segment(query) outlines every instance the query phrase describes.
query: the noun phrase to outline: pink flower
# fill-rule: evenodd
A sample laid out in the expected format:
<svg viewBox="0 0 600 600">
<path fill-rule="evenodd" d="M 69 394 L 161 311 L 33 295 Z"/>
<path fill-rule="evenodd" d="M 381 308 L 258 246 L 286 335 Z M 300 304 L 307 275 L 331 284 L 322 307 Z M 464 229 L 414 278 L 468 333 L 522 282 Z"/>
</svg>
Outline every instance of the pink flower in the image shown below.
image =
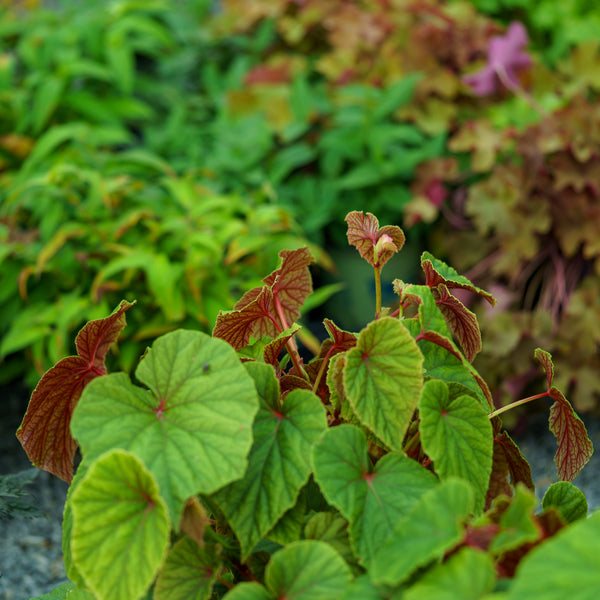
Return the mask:
<svg viewBox="0 0 600 600">
<path fill-rule="evenodd" d="M 526 28 L 519 22 L 512 22 L 509 27 L 505 36 L 495 36 L 491 38 L 488 47 L 488 64 L 478 72 L 462 77 L 463 81 L 471 86 L 474 94 L 478 96 L 485 96 L 497 92 L 498 79 L 511 90 L 519 87 L 517 72 L 521 69 L 528 67 L 532 64 L 531 58 L 523 49 L 529 42 Z"/>
</svg>

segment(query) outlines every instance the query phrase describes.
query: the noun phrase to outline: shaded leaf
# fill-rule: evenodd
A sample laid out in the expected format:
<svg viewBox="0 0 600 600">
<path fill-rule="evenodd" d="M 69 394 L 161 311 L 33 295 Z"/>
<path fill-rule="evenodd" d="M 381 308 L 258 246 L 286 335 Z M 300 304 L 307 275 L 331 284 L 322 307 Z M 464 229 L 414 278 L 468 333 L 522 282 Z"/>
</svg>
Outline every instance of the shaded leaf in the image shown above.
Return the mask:
<svg viewBox="0 0 600 600">
<path fill-rule="evenodd" d="M 171 513 L 173 523 L 178 526 L 186 500 L 197 493 L 208 494 L 242 476 L 247 468 L 247 456 L 252 443 L 252 424 L 259 405 L 254 384 L 232 348 L 224 342 L 200 332 L 179 330 L 162 336 L 155 341 L 136 369 L 135 376 L 146 388 L 134 386 L 125 374 L 119 373 L 97 378 L 86 388 L 73 415 L 72 430 L 81 446 L 84 457 L 91 458 L 115 447 L 129 450 L 141 458 L 156 478 Z"/>
<path fill-rule="evenodd" d="M 140 460 L 131 453 L 114 448 L 93 462 L 73 493 L 71 500 L 73 519 L 71 547 L 73 558 L 89 589 L 101 600 L 120 600 L 124 598 L 135 600 L 142 597 L 152 582 L 166 554 L 170 538 L 170 521 L 167 507 L 160 495 L 156 481 Z M 129 568 L 132 555 L 136 557 L 136 569 Z"/>
<path fill-rule="evenodd" d="M 213 584 L 218 574 L 221 564 L 219 548 L 211 544 L 201 548 L 195 541 L 188 537 L 184 537 L 173 545 L 168 554 L 164 565 L 157 579 L 153 597 L 157 600 L 208 600 L 211 596 Z"/>
<path fill-rule="evenodd" d="M 408 579 L 415 570 L 442 556 L 463 539 L 463 523 L 472 512 L 474 499 L 472 488 L 465 480 L 453 478 L 442 482 L 421 496 L 407 516 L 398 523 L 388 541 L 381 546 L 370 571 L 374 584 L 398 585 Z"/>
<path fill-rule="evenodd" d="M 356 347 L 347 352 L 344 374 L 344 386 L 352 408 L 362 423 L 391 448 L 401 451 L 403 438 L 409 423 L 416 408 L 423 383 L 423 357 L 414 340 L 399 320 L 387 317 L 373 322 L 361 331 Z"/>
<path fill-rule="evenodd" d="M 71 417 L 83 390 L 93 379 L 106 374 L 104 359 L 111 345 L 115 343 L 126 322 L 124 313 L 134 304 L 123 300 L 119 306 L 109 317 L 88 322 L 77 335 L 76 344 L 78 355 L 64 358 L 44 374 L 33 393 L 25 416 L 16 434 L 32 463 L 39 468 L 48 471 L 70 483 L 73 476 L 73 460 L 77 444 L 70 432 Z"/>
<path fill-rule="evenodd" d="M 550 539 L 539 545 L 524 557 L 520 564 L 515 578 L 506 596 L 507 600 L 530 600 L 534 598 L 542 598 L 546 600 L 591 600 L 596 598 L 600 587 L 600 512 L 596 512 L 587 519 L 582 519 L 566 528 Z"/>
<path fill-rule="evenodd" d="M 529 464 L 522 454 L 519 448 L 506 431 L 503 431 L 500 435 L 495 437 L 494 441 L 495 443 L 494 448 L 499 447 L 503 453 L 509 469 L 512 485 L 515 486 L 520 482 L 533 492 L 535 488 L 532 477 L 531 468 Z"/>
<path fill-rule="evenodd" d="M 447 560 L 428 571 L 402 595 L 403 600 L 478 600 L 485 594 L 493 590 L 496 579 L 496 574 L 493 561 L 489 555 L 471 548 L 463 548 Z"/>
<path fill-rule="evenodd" d="M 362 257 L 374 267 L 380 268 L 397 252 L 401 250 L 405 241 L 405 235 L 398 226 L 386 226 L 379 228 L 379 222 L 371 212 L 366 215 L 361 211 L 353 211 L 347 214 L 345 220 L 348 224 L 347 238 L 349 243 L 356 247 Z"/>
<path fill-rule="evenodd" d="M 521 484 L 518 484 L 514 495 L 499 521 L 500 530 L 489 546 L 490 552 L 499 555 L 515 549 L 524 544 L 534 542 L 540 539 L 542 531 L 537 527 L 534 517 L 534 509 L 537 502 L 533 492 Z"/>
</svg>

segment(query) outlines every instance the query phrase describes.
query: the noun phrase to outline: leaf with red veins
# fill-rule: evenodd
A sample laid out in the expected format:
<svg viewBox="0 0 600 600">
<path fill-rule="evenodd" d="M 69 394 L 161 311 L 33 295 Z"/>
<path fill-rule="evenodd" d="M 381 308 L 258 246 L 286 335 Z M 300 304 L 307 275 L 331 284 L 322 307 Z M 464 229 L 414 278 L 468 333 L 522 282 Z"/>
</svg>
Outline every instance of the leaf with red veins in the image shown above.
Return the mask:
<svg viewBox="0 0 600 600">
<path fill-rule="evenodd" d="M 555 401 L 550 410 L 549 424 L 550 429 L 557 439 L 558 447 L 554 458 L 557 468 L 559 479 L 563 481 L 572 481 L 590 459 L 593 453 L 593 445 L 587 434 L 585 426 L 563 394 L 556 387 L 551 387 L 548 394 Z"/>
<path fill-rule="evenodd" d="M 463 361 L 463 357 L 450 339 L 432 330 L 424 330 L 417 336 L 416 341 L 424 340 L 435 344 L 443 348 L 461 361 Z"/>
<path fill-rule="evenodd" d="M 454 296 L 450 293 L 445 284 L 440 284 L 434 292 L 436 303 L 447 322 L 451 330 L 457 338 L 468 361 L 472 362 L 476 355 L 480 352 L 482 345 L 480 329 L 475 314 L 468 309 Z"/>
<path fill-rule="evenodd" d="M 350 244 L 356 247 L 362 257 L 375 268 L 380 268 L 396 253 L 402 249 L 406 238 L 401 228 L 396 226 L 386 226 L 379 228 L 379 220 L 371 213 L 365 214 L 361 211 L 352 211 L 344 218 L 348 224 L 347 238 Z"/>
<path fill-rule="evenodd" d="M 212 335 L 222 339 L 230 344 L 234 349 L 239 350 L 248 344 L 251 336 L 258 338 L 262 335 L 276 337 L 279 332 L 273 321 L 273 295 L 270 288 L 265 286 L 261 288 L 255 288 L 246 294 L 236 307 L 252 293 L 256 290 L 259 290 L 257 294 L 252 294 L 253 299 L 243 304 L 241 308 L 226 312 L 220 310 Z"/>
<path fill-rule="evenodd" d="M 421 265 L 424 271 L 426 279 L 426 285 L 431 288 L 435 288 L 442 284 L 446 285 L 449 289 L 464 289 L 472 292 L 486 299 L 493 307 L 496 303 L 496 299 L 488 292 L 474 285 L 470 280 L 463 276 L 458 274 L 457 271 L 442 261 L 436 258 L 428 252 L 423 252 L 421 259 Z"/>
<path fill-rule="evenodd" d="M 494 450 L 497 447 L 501 449 L 507 461 L 511 479 L 512 485 L 515 486 L 520 482 L 524 484 L 528 489 L 534 491 L 535 488 L 532 477 L 531 469 L 529 464 L 520 451 L 518 447 L 506 431 L 503 431 L 500 435 L 496 435 L 494 442 Z"/>
<path fill-rule="evenodd" d="M 32 395 L 24 419 L 16 434 L 32 463 L 39 468 L 45 470 L 70 483 L 73 476 L 73 460 L 77 445 L 70 432 L 71 417 L 83 390 L 92 379 L 107 374 L 104 360 L 107 352 L 111 345 L 116 342 L 120 333 L 126 325 L 125 311 L 135 304 L 123 300 L 119 306 L 109 317 L 88 322 L 77 335 L 76 344 L 78 355 L 64 358 L 44 374 Z"/>
<path fill-rule="evenodd" d="M 300 316 L 300 310 L 306 298 L 312 291 L 312 282 L 308 266 L 314 259 L 308 248 L 304 247 L 293 251 L 283 250 L 278 254 L 282 259 L 282 265 L 263 280 L 264 285 L 250 290 L 244 294 L 231 311 L 219 313 L 212 335 L 223 339 L 239 350 L 248 344 L 251 336 L 258 337 L 264 335 L 273 338 L 277 337 L 281 331 L 291 327 Z"/>
<path fill-rule="evenodd" d="M 273 340 L 266 345 L 263 352 L 263 358 L 265 363 L 275 366 L 278 362 L 279 355 L 286 345 L 289 340 L 294 336 L 297 331 L 302 327 L 295 322 L 292 327 L 282 332 Z"/>
<path fill-rule="evenodd" d="M 300 317 L 302 304 L 313 291 L 312 280 L 308 266 L 314 262 L 314 258 L 308 248 L 304 247 L 295 250 L 283 250 L 278 254 L 282 259 L 281 266 L 262 281 L 271 288 L 275 302 L 281 305 L 285 322 L 281 324 L 283 329 L 290 327 Z"/>
<path fill-rule="evenodd" d="M 328 355 L 330 357 L 350 349 L 356 345 L 357 339 L 356 334 L 340 329 L 334 322 L 329 319 L 325 318 L 323 322 L 326 329 L 331 337 L 323 342 L 318 357 L 323 358 Z"/>
</svg>

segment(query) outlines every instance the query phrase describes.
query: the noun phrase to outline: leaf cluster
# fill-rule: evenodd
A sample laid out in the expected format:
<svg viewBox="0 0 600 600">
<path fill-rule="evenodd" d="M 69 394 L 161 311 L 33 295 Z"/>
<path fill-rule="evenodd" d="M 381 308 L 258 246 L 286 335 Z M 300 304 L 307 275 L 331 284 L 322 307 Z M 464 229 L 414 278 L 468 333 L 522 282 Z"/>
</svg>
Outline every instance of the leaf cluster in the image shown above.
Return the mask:
<svg viewBox="0 0 600 600">
<path fill-rule="evenodd" d="M 197 0 L 180 1 L 175 11 L 169 3 L 156 0 L 149 2 L 111 2 L 61 3 L 52 9 L 3 10 L 0 19 L 0 356 L 2 381 L 27 375 L 31 384 L 51 365 L 70 353 L 73 335 L 84 322 L 106 314 L 127 293 L 145 302 L 147 313 L 136 318 L 136 339 L 125 339 L 116 363 L 130 371 L 148 339 L 179 326 L 212 328 L 218 310 L 228 305 L 274 263 L 280 249 L 306 243 L 290 214 L 257 190 L 241 195 L 220 190 L 203 158 L 208 130 L 220 92 L 209 91 L 209 84 L 197 85 L 196 69 L 213 69 L 231 53 L 226 43 L 212 43 L 205 24 L 212 2 Z"/>
<path fill-rule="evenodd" d="M 465 289 L 493 303 L 496 299 L 426 251 L 421 259 L 425 285 L 394 282 L 400 305 L 396 312 L 376 304 L 374 319 L 358 332 L 342 331 L 328 318 L 324 323 L 329 336 L 306 365 L 296 348 L 299 309 L 312 291 L 308 248 L 281 252 L 281 265 L 242 297 L 233 310 L 219 313 L 212 337 L 199 331 L 179 329 L 159 337 L 141 358 L 133 381 L 124 373 L 107 373 L 103 358 L 125 324 L 125 313 L 136 309 L 124 301 L 111 316 L 88 323 L 77 337 L 78 355 L 64 359 L 42 377 L 17 434 L 33 463 L 71 482 L 63 523 L 65 568 L 72 583 L 51 592 L 58 598 L 255 599 L 404 599 L 429 597 L 484 598 L 557 598 L 598 589 L 599 513 L 587 517 L 587 501 L 571 482 L 593 453 L 586 429 L 554 382 L 552 356 L 538 348 L 535 355 L 546 376 L 546 389 L 535 397 L 551 399 L 550 426 L 558 441 L 556 460 L 559 481 L 551 486 L 538 510 L 529 465 L 503 426 L 486 384 L 469 361 L 481 348 L 477 320 L 454 294 Z M 381 226 L 374 214 L 348 213 L 348 240 L 373 267 L 375 277 L 405 242 L 401 228 Z M 78 445 L 83 459 L 73 476 L 73 454 Z"/>
</svg>

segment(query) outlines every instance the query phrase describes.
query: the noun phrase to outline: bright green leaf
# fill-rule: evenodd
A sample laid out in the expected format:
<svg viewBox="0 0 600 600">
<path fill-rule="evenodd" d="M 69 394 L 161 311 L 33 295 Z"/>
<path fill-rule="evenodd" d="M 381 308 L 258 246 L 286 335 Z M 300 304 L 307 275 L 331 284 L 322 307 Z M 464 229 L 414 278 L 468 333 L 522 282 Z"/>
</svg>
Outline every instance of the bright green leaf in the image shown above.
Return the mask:
<svg viewBox="0 0 600 600">
<path fill-rule="evenodd" d="M 341 425 L 327 431 L 313 450 L 314 476 L 328 502 L 335 506 L 350 523 L 350 534 L 356 554 L 362 563 L 368 565 L 399 522 L 403 519 L 422 495 L 436 484 L 436 478 L 419 464 L 402 455 L 387 454 L 373 467 L 368 456 L 366 435 L 359 428 L 351 425 Z"/>
<path fill-rule="evenodd" d="M 247 457 L 252 441 L 252 424 L 258 403 L 253 381 L 248 375 L 231 346 L 200 332 L 179 330 L 157 338 L 138 366 L 135 377 L 149 389 L 134 386 L 125 374 L 118 373 L 96 378 L 85 389 L 74 412 L 71 424 L 73 434 L 80 444 L 84 456 L 96 456 L 114 447 L 127 449 L 139 456 L 153 473 L 170 510 L 173 522 L 177 524 L 186 499 L 198 493 L 210 493 L 243 475 L 247 465 Z"/>
<path fill-rule="evenodd" d="M 360 332 L 356 347 L 347 352 L 347 360 L 344 372 L 344 385 L 351 405 L 361 422 L 369 428 L 373 433 L 392 449 L 401 450 L 403 438 L 417 405 L 423 382 L 422 370 L 423 358 L 414 340 L 400 321 L 387 317 L 373 322 Z"/>
<path fill-rule="evenodd" d="M 543 498 L 542 503 L 543 509 L 554 507 L 558 510 L 563 518 L 568 522 L 572 522 L 585 517 L 588 511 L 588 504 L 584 493 L 570 482 L 566 481 L 560 481 L 552 484 L 547 490 Z"/>
<path fill-rule="evenodd" d="M 273 595 L 270 594 L 263 586 L 256 582 L 244 582 L 237 585 L 224 596 L 224 600 L 275 600 Z"/>
<path fill-rule="evenodd" d="M 159 494 L 156 481 L 140 460 L 131 453 L 121 450 L 111 450 L 93 462 L 72 496 L 73 527 L 72 546 L 73 558 L 91 591 L 101 600 L 136 600 L 142 597 L 152 582 L 165 556 L 170 539 L 170 521 L 166 504 Z"/>
<path fill-rule="evenodd" d="M 248 468 L 243 478 L 216 492 L 215 499 L 227 517 L 241 544 L 242 556 L 247 557 L 257 542 L 269 532 L 286 511 L 294 506 L 301 488 L 307 481 L 311 471 L 310 456 L 312 447 L 327 426 L 325 409 L 316 395 L 306 390 L 295 389 L 287 395 L 284 402 L 280 401 L 279 387 L 273 367 L 260 363 L 247 363 L 246 367 L 254 380 L 260 401 L 260 408 L 254 423 L 254 442 L 248 458 Z"/>
<path fill-rule="evenodd" d="M 421 441 L 424 451 L 433 460 L 436 473 L 443 479 L 452 476 L 464 477 L 474 486 L 476 502 L 476 512 L 480 513 L 484 507 L 492 467 L 493 445 L 493 430 L 489 419 L 478 400 L 466 394 L 450 398 L 448 386 L 444 382 L 437 380 L 429 380 L 424 386 L 419 404 Z"/>
</svg>

